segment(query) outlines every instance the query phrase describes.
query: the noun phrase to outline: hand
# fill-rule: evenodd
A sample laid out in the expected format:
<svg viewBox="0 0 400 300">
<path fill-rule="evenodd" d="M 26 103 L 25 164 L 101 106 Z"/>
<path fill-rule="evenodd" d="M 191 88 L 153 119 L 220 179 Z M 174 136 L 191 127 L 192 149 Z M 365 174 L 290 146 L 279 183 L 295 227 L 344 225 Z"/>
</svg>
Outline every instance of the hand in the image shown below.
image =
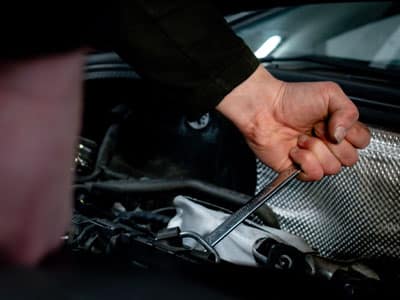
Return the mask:
<svg viewBox="0 0 400 300">
<path fill-rule="evenodd" d="M 27 265 L 34 265 L 45 255 L 60 244 L 60 236 L 65 233 L 70 223 L 72 202 L 71 191 L 72 174 L 71 170 L 79 128 L 81 87 L 84 56 L 79 50 L 72 53 L 14 62 L 2 62 L 0 70 L 0 133 L 2 140 L 0 147 L 0 258 L 3 262 Z"/>
<path fill-rule="evenodd" d="M 358 121 L 358 111 L 356 107 L 348 98 L 337 84 L 329 82 L 307 83 L 287 83 L 276 79 L 261 66 L 248 79 L 227 95 L 216 108 L 233 121 L 245 137 L 250 147 L 261 161 L 277 171 L 283 170 L 294 163 L 298 164 L 303 171 L 298 177 L 305 181 L 319 180 L 325 175 L 337 174 L 343 166 L 352 166 L 358 161 L 358 150 L 369 145 L 370 135 L 368 128 Z"/>
</svg>

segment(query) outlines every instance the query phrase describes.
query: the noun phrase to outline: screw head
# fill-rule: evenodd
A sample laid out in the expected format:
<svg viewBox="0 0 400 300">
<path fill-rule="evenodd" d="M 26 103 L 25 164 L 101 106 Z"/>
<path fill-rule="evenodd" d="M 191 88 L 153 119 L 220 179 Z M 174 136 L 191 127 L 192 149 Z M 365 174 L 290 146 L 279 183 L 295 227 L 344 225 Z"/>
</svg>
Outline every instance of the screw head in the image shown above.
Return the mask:
<svg viewBox="0 0 400 300">
<path fill-rule="evenodd" d="M 284 254 L 280 256 L 278 260 L 277 267 L 280 269 L 287 270 L 292 268 L 293 264 L 293 262 L 291 258 L 287 255 Z"/>
<path fill-rule="evenodd" d="M 207 113 L 203 115 L 197 120 L 191 121 L 187 120 L 187 124 L 190 125 L 188 126 L 195 130 L 201 130 L 207 127 L 210 122 L 211 118 L 209 113 Z"/>
</svg>

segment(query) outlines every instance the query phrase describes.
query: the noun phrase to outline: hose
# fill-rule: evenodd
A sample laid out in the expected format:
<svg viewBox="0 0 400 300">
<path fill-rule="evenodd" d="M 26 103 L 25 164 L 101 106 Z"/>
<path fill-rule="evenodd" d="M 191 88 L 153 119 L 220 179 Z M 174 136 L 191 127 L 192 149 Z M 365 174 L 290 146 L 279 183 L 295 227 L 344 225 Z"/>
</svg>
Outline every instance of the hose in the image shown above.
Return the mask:
<svg viewBox="0 0 400 300">
<path fill-rule="evenodd" d="M 117 180 L 98 182 L 91 182 L 75 185 L 75 188 L 83 189 L 90 193 L 109 193 L 125 195 L 144 193 L 177 192 L 181 193 L 188 190 L 190 191 L 199 193 L 206 197 L 211 198 L 216 201 L 218 201 L 221 206 L 226 206 L 236 208 L 243 206 L 251 197 L 247 195 L 228 189 L 216 186 L 199 180 L 189 179 L 148 179 L 144 180 Z M 279 223 L 273 211 L 267 205 L 263 205 L 260 209 L 257 210 L 256 215 L 268 226 L 276 228 L 279 228 Z"/>
</svg>

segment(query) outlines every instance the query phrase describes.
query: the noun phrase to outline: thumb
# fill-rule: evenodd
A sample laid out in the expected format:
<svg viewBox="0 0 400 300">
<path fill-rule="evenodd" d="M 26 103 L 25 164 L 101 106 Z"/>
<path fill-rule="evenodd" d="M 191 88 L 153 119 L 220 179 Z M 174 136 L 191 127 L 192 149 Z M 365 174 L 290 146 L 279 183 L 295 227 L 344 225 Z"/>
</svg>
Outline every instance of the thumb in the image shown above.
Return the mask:
<svg viewBox="0 0 400 300">
<path fill-rule="evenodd" d="M 357 108 L 354 104 L 345 94 L 341 88 L 337 85 L 333 84 L 329 90 L 329 94 L 328 113 L 329 111 L 328 129 L 330 138 L 335 142 L 338 143 L 342 142 L 350 128 L 357 122 L 359 117 L 359 113 Z"/>
</svg>

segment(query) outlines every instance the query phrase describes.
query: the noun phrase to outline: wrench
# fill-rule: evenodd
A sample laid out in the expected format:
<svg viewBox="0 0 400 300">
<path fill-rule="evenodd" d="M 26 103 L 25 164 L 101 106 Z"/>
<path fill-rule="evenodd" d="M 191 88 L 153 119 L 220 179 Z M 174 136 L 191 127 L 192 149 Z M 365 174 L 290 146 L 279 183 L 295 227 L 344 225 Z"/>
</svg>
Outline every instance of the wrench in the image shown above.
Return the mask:
<svg viewBox="0 0 400 300">
<path fill-rule="evenodd" d="M 298 175 L 302 171 L 294 166 L 293 166 L 279 173 L 277 177 L 270 183 L 265 187 L 255 196 L 251 199 L 243 206 L 238 210 L 231 215 L 221 224 L 213 231 L 207 235 L 204 239 L 211 247 L 214 247 L 230 233 L 248 217 L 253 213 L 274 195 Z"/>
</svg>

